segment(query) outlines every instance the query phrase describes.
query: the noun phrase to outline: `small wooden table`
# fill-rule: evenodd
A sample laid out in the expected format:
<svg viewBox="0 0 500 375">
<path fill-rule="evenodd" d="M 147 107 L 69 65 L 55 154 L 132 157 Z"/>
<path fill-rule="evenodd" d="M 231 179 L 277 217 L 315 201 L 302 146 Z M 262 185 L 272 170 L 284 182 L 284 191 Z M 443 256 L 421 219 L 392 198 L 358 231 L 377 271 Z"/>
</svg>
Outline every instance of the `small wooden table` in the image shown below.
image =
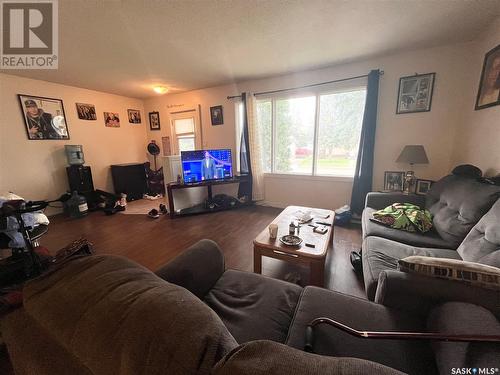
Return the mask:
<svg viewBox="0 0 500 375">
<path fill-rule="evenodd" d="M 254 239 L 254 273 L 262 273 L 262 256 L 265 256 L 298 264 L 307 265 L 310 270 L 310 285 L 324 287 L 324 277 L 325 261 L 328 249 L 332 239 L 334 215 L 334 211 L 321 209 L 297 206 L 288 206 L 271 222 L 278 225 L 278 235 L 276 239 L 269 238 L 269 231 L 267 227 Z M 301 225 L 298 236 L 304 240 L 299 246 L 292 247 L 282 244 L 279 239 L 281 236 L 289 234 L 289 225 L 292 220 L 296 220 L 295 214 L 298 211 L 310 211 L 313 218 L 311 222 Z M 313 232 L 313 228 L 307 224 L 313 224 L 318 221 L 331 224 L 327 233 L 321 234 Z M 306 243 L 315 245 L 314 248 L 305 246 Z"/>
</svg>

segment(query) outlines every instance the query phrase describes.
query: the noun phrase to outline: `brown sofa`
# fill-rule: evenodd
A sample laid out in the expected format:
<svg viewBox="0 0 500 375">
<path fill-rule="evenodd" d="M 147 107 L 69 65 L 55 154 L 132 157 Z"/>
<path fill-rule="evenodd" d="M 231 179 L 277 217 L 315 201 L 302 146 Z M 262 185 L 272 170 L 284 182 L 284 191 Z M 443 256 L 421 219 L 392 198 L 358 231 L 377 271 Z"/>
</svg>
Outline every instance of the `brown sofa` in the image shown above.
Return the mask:
<svg viewBox="0 0 500 375">
<path fill-rule="evenodd" d="M 93 256 L 71 261 L 61 270 L 31 282 L 25 287 L 24 306 L 4 319 L 2 331 L 17 374 L 260 374 L 395 374 L 401 371 L 412 374 L 449 374 L 452 367 L 476 366 L 491 367 L 500 353 L 498 346 L 448 343 L 431 347 L 428 342 L 401 340 L 370 340 L 353 337 L 330 326 L 318 326 L 315 331 L 314 354 L 304 352 L 306 326 L 314 318 L 326 316 L 361 330 L 398 331 L 441 331 L 445 333 L 500 333 L 500 323 L 488 309 L 464 303 L 421 304 L 426 307 L 415 311 L 392 308 L 390 293 L 383 294 L 388 306 L 315 287 L 303 287 L 255 274 L 225 269 L 222 253 L 213 241 L 203 240 L 191 247 L 155 274 L 128 260 L 113 256 Z M 461 310 L 457 317 L 453 318 L 452 310 Z"/>
</svg>

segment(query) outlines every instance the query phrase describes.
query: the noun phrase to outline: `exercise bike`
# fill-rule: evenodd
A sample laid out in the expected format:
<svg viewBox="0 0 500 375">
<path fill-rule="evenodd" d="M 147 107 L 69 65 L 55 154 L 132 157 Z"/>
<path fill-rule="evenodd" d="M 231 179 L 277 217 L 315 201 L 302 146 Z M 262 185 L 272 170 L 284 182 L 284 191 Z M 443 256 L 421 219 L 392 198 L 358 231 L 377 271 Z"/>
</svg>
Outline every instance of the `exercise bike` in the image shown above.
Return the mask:
<svg viewBox="0 0 500 375">
<path fill-rule="evenodd" d="M 50 203 L 58 201 L 36 201 L 12 200 L 4 202 L 0 209 L 0 229 L 7 229 L 7 218 L 14 218 L 18 224 L 16 230 L 21 234 L 25 244 L 25 247 L 12 248 L 9 246 L 10 238 L 3 233 L 0 233 L 0 249 L 11 249 L 12 253 L 9 257 L 0 260 L 0 288 L 20 283 L 37 276 L 46 268 L 51 261 L 51 257 L 38 254 L 35 250 L 39 245 L 39 240 L 48 230 L 48 225 L 41 224 L 34 227 L 28 227 L 23 218 L 23 214 L 31 213 L 44 210 Z"/>
</svg>

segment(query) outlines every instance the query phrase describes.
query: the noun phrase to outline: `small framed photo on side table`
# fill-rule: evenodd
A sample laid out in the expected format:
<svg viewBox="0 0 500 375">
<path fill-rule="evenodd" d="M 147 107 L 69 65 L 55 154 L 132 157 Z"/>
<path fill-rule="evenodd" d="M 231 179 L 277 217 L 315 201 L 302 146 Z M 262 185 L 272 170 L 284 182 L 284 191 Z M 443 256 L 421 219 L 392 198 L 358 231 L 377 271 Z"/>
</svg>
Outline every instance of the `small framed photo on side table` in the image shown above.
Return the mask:
<svg viewBox="0 0 500 375">
<path fill-rule="evenodd" d="M 405 173 L 404 171 L 385 171 L 384 174 L 384 191 L 389 191 L 387 192 L 396 191 L 403 191 L 404 187 Z"/>
<path fill-rule="evenodd" d="M 418 195 L 426 195 L 430 189 L 434 181 L 431 180 L 417 179 L 416 183 L 415 192 Z"/>
</svg>

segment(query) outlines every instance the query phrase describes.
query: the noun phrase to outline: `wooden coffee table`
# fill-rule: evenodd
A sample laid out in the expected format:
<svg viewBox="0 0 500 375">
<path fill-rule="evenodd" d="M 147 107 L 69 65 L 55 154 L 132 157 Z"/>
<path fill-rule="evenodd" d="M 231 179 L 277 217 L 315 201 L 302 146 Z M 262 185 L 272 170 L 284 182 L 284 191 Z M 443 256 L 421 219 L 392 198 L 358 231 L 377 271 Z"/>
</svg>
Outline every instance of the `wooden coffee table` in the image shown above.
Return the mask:
<svg viewBox="0 0 500 375">
<path fill-rule="evenodd" d="M 332 238 L 334 215 L 334 211 L 307 207 L 295 206 L 288 206 L 271 222 L 278 225 L 278 235 L 276 239 L 271 239 L 269 235 L 269 231 L 267 226 L 254 240 L 254 273 L 262 273 L 262 256 L 265 256 L 286 261 L 292 263 L 304 265 L 308 266 L 310 270 L 310 285 L 324 287 L 324 277 L 325 261 L 327 253 Z M 299 236 L 304 241 L 298 246 L 293 247 L 282 244 L 279 239 L 281 236 L 289 234 L 289 225 L 292 220 L 296 220 L 295 213 L 298 211 L 311 211 L 313 218 L 311 222 L 301 225 Z M 317 221 L 323 222 L 331 224 L 327 233 L 321 234 L 313 232 L 314 228 L 308 225 Z M 305 246 L 306 243 L 315 245 L 314 248 Z"/>
</svg>

